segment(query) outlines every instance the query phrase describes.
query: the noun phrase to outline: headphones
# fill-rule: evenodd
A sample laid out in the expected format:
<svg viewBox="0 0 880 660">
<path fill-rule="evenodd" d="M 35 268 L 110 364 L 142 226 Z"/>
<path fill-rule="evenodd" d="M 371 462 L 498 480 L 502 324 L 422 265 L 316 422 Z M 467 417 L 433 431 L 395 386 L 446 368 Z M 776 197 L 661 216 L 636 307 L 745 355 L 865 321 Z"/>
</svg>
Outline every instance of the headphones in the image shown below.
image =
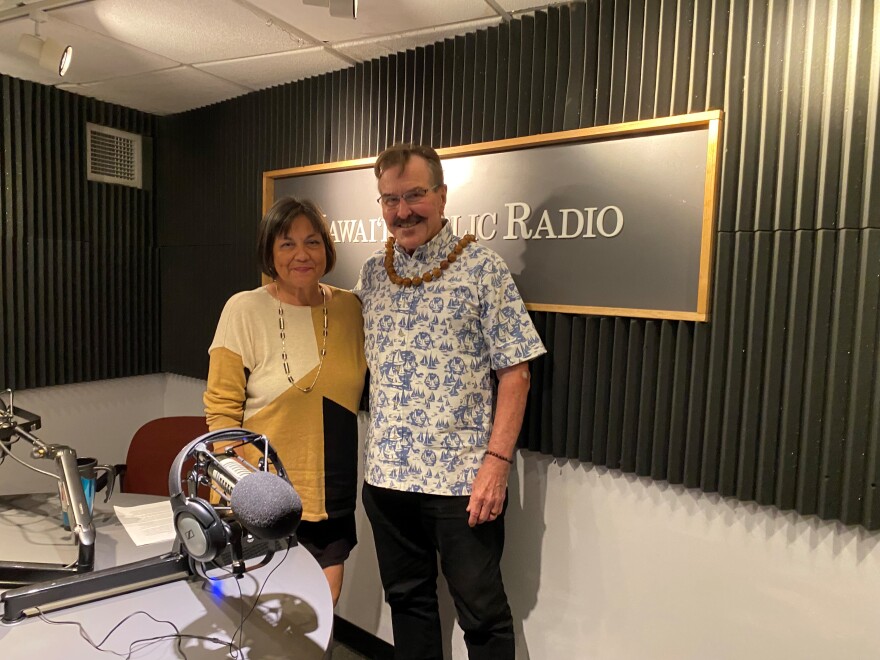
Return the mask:
<svg viewBox="0 0 880 660">
<path fill-rule="evenodd" d="M 217 456 L 226 457 L 235 456 L 234 450 L 246 445 L 260 442 L 264 451 L 264 456 L 260 461 L 260 469 L 266 469 L 265 458 L 274 468 L 278 475 L 287 479 L 282 463 L 264 435 L 239 428 L 232 428 L 207 433 L 192 441 L 182 449 L 174 460 L 169 475 L 169 491 L 173 517 L 173 524 L 177 537 L 189 556 L 196 561 L 205 563 L 214 561 L 241 532 L 222 519 L 212 503 L 197 496 L 197 486 L 211 484 L 211 477 L 208 473 L 208 467 L 220 465 Z M 187 460 L 194 458 L 196 463 L 186 476 L 188 493 L 184 494 L 182 471 Z M 216 453 L 212 451 L 214 443 L 235 442 L 236 444 Z"/>
</svg>

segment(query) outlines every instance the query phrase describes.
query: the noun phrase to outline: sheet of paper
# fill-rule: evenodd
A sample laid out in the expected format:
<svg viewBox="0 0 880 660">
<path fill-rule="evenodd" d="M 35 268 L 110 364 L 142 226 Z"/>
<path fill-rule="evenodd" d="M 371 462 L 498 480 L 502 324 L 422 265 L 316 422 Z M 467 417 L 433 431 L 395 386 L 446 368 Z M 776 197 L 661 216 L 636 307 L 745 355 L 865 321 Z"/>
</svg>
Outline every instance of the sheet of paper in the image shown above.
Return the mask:
<svg viewBox="0 0 880 660">
<path fill-rule="evenodd" d="M 134 543 L 138 546 L 173 540 L 175 535 L 170 501 L 166 500 L 161 502 L 131 507 L 125 507 L 113 506 L 117 517 Z"/>
</svg>

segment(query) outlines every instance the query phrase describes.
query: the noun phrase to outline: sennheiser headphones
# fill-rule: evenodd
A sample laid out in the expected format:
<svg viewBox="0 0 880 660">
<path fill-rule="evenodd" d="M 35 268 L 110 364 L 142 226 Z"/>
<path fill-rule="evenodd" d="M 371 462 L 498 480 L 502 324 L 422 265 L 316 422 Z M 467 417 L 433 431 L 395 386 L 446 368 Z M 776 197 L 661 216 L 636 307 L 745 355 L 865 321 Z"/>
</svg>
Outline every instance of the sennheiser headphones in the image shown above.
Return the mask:
<svg viewBox="0 0 880 660">
<path fill-rule="evenodd" d="M 237 447 L 265 440 L 266 456 L 281 477 L 286 477 L 283 466 L 265 436 L 240 428 L 232 428 L 207 433 L 195 439 L 182 449 L 174 460 L 169 475 L 169 491 L 175 531 L 190 558 L 200 562 L 211 562 L 230 544 L 233 532 L 228 523 L 222 519 L 213 505 L 196 494 L 199 483 L 206 483 L 206 457 L 213 456 L 213 443 L 235 442 Z M 196 464 L 186 480 L 188 484 L 188 494 L 184 494 L 182 471 L 185 463 L 190 458 L 196 458 Z"/>
</svg>

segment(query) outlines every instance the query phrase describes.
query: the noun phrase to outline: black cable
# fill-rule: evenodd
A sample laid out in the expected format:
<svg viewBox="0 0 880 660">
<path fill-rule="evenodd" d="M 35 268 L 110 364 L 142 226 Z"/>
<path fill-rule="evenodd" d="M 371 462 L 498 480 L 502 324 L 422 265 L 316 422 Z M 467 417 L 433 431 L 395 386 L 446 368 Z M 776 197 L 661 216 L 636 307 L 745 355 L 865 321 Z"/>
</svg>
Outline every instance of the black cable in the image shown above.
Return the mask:
<svg viewBox="0 0 880 660">
<path fill-rule="evenodd" d="M 144 611 L 137 611 L 126 617 L 112 628 L 99 643 L 97 647 L 101 647 L 118 628 L 130 618 L 137 614 L 143 614 L 152 620 L 158 623 L 167 623 L 173 628 L 176 634 L 178 651 L 186 660 L 186 656 L 183 651 L 181 645 L 181 635 L 180 631 L 173 622 L 169 621 L 156 619 L 154 616 Z M 136 640 L 129 645 L 129 652 L 127 658 L 131 655 L 133 646 L 142 640 Z M 170 636 L 162 636 L 164 637 L 171 637 Z"/>
<path fill-rule="evenodd" d="M 229 645 L 229 654 L 235 660 L 237 660 L 239 651 L 242 647 L 243 641 L 243 627 L 245 622 L 253 612 L 266 585 L 274 572 L 286 559 L 289 554 L 291 545 L 288 539 L 288 545 L 282 558 L 272 569 L 267 576 L 257 593 L 253 604 L 247 615 L 244 614 L 244 597 L 239 580 L 244 576 L 240 575 L 235 576 L 237 586 L 240 598 L 240 623 L 238 627 L 232 635 Z M 232 575 L 232 571 L 223 566 L 219 566 L 215 561 L 214 566 Z M 237 648 L 233 649 L 234 641 L 237 634 L 241 637 Z M 205 577 L 211 580 L 229 579 L 227 578 L 210 578 L 205 572 Z"/>
<path fill-rule="evenodd" d="M 145 638 L 133 641 L 129 646 L 129 652 L 125 659 L 130 660 L 132 654 L 145 649 L 151 645 L 167 639 L 176 639 L 179 653 L 186 660 L 187 657 L 182 648 L 181 643 L 184 639 L 193 639 L 207 641 L 222 646 L 226 646 L 227 642 L 219 638 L 188 634 L 170 634 L 168 635 L 163 635 L 150 638 Z"/>
<path fill-rule="evenodd" d="M 92 647 L 99 652 L 108 653 L 129 660 L 134 653 L 160 641 L 173 638 L 177 640 L 177 648 L 181 656 L 186 660 L 186 655 L 181 644 L 184 639 L 193 639 L 207 641 L 222 646 L 228 646 L 232 652 L 238 653 L 241 649 L 235 646 L 233 641 L 228 642 L 219 638 L 199 635 L 181 633 L 175 624 L 170 621 L 157 619 L 146 611 L 139 610 L 128 615 L 113 626 L 100 642 L 95 643 L 80 622 L 74 621 L 58 620 L 49 619 L 37 606 L 36 608 L 39 618 L 50 625 L 72 625 L 77 627 L 80 636 Z M 135 640 L 131 642 L 127 653 L 123 653 L 110 649 L 102 647 L 117 630 L 129 620 L 140 613 L 158 623 L 170 625 L 174 630 L 174 634 L 163 635 Z"/>
<path fill-rule="evenodd" d="M 40 619 L 51 625 L 72 625 L 77 627 L 80 637 L 96 650 L 129 660 L 134 653 L 166 639 L 176 639 L 178 652 L 186 660 L 188 660 L 181 643 L 185 639 L 201 640 L 228 647 L 228 653 L 233 659 L 243 658 L 243 628 L 246 621 L 254 611 L 265 588 L 273 574 L 288 557 L 291 548 L 289 544 L 284 555 L 268 574 L 256 594 L 250 610 L 244 615 L 244 598 L 238 575 L 235 581 L 239 593 L 240 613 L 240 624 L 227 641 L 214 637 L 181 633 L 172 621 L 158 619 L 146 611 L 140 610 L 131 613 L 116 623 L 98 643 L 94 642 L 80 622 L 49 619 L 39 607 L 35 608 Z M 174 629 L 174 634 L 162 635 L 134 640 L 129 644 L 128 653 L 122 653 L 102 647 L 121 626 L 138 614 L 143 614 L 157 623 L 170 625 Z M 236 634 L 240 637 L 239 644 L 235 643 Z M 207 578 L 213 581 L 221 578 Z M 229 572 L 225 567 L 220 567 Z"/>
<path fill-rule="evenodd" d="M 228 654 L 235 660 L 237 660 L 239 656 L 238 652 L 233 650 L 233 644 L 235 640 L 235 635 L 238 630 L 241 630 L 238 648 L 242 648 L 244 642 L 243 637 L 243 628 L 246 618 L 244 613 L 245 607 L 243 593 L 241 587 L 240 578 L 243 576 L 238 576 L 235 580 L 239 595 L 239 607 L 240 623 L 237 630 L 231 637 Z"/>
<path fill-rule="evenodd" d="M 0 444 L 4 445 L 0 451 L 0 466 L 5 462 L 7 454 L 7 450 L 11 450 L 12 445 L 19 439 L 13 434 L 11 438 L 7 440 L 0 440 Z"/>
<path fill-rule="evenodd" d="M 231 637 L 230 648 L 230 654 L 233 655 L 232 647 L 236 634 L 240 634 L 239 650 L 243 641 L 243 629 L 245 621 L 250 617 L 257 605 L 264 589 L 268 583 L 272 575 L 283 563 L 289 554 L 291 545 L 289 544 L 282 558 L 272 569 L 266 577 L 263 583 L 260 587 L 254 599 L 254 601 L 247 615 L 242 618 L 239 626 L 233 633 Z M 244 599 L 242 594 L 240 601 L 242 604 Z M 238 658 L 237 651 L 233 657 Z M 241 595 L 241 589 L 239 584 L 239 592 Z"/>
<path fill-rule="evenodd" d="M 245 620 L 244 613 L 243 593 L 241 588 L 240 581 L 244 576 L 242 575 L 237 575 L 231 570 L 219 564 L 215 559 L 212 563 L 214 567 L 229 574 L 222 578 L 215 578 L 208 575 L 206 569 L 202 574 L 205 579 L 212 581 L 219 581 L 233 576 L 238 590 L 239 596 L 240 622 L 239 626 L 231 637 L 228 646 L 228 653 L 234 660 L 238 660 L 238 651 L 242 648 L 241 645 L 233 649 L 234 645 L 235 634 L 242 628 Z M 265 579 L 268 581 L 269 576 Z"/>
</svg>

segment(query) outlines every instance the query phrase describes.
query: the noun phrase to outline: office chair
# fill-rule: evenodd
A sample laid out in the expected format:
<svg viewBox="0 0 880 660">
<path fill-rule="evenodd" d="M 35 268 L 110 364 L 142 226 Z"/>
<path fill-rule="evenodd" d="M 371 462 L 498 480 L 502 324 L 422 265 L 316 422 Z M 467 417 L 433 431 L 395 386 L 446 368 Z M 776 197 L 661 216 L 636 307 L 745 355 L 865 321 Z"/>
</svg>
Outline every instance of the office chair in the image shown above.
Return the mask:
<svg viewBox="0 0 880 660">
<path fill-rule="evenodd" d="M 120 481 L 121 492 L 168 496 L 168 477 L 173 461 L 182 448 L 194 439 L 208 432 L 207 424 L 204 417 L 188 416 L 177 416 L 152 420 L 143 425 L 134 435 L 129 447 L 125 464 L 116 466 Z"/>
</svg>

